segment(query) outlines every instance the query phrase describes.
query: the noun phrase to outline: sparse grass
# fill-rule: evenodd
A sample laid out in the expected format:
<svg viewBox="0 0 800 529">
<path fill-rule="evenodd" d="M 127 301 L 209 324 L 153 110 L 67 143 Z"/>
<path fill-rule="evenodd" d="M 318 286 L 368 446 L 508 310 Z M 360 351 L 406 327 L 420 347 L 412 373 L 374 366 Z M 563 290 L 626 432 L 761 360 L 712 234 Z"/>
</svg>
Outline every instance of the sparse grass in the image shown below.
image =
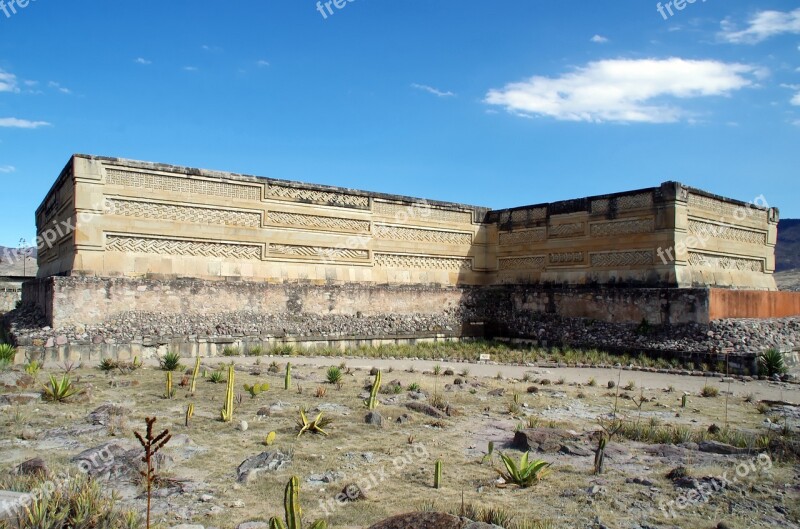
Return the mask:
<svg viewBox="0 0 800 529">
<path fill-rule="evenodd" d="M 339 384 L 342 380 L 343 373 L 341 368 L 336 366 L 332 366 L 327 369 L 326 374 L 326 379 L 329 384 Z"/>
<path fill-rule="evenodd" d="M 249 356 L 254 356 L 258 357 L 263 355 L 264 353 L 263 347 L 260 345 L 254 345 L 249 348 L 247 352 L 248 357 Z"/>
<path fill-rule="evenodd" d="M 0 346 L 0 364 L 11 364 L 14 360 L 17 351 L 16 348 L 9 344 L 2 343 Z"/>
<path fill-rule="evenodd" d="M 713 386 L 706 384 L 701 391 L 701 397 L 712 398 L 719 396 L 719 387 Z"/>
<path fill-rule="evenodd" d="M 591 376 L 587 382 L 587 384 L 589 387 L 593 387 L 597 386 L 597 382 L 595 378 Z"/>
<path fill-rule="evenodd" d="M 408 384 L 406 388 L 407 392 L 416 392 L 420 391 L 421 388 L 419 384 L 415 382 L 411 382 L 413 383 Z"/>
<path fill-rule="evenodd" d="M 626 384 L 623 389 L 627 391 L 632 391 L 636 388 L 636 384 L 635 381 L 631 380 Z"/>
<path fill-rule="evenodd" d="M 216 384 L 221 383 L 226 381 L 224 373 L 221 371 L 215 371 L 209 374 L 208 378 L 209 382 Z"/>
<path fill-rule="evenodd" d="M 222 354 L 224 357 L 228 357 L 239 356 L 241 353 L 240 348 L 232 345 L 226 345 L 223 349 Z"/>
<path fill-rule="evenodd" d="M 97 367 L 102 371 L 108 372 L 117 369 L 119 366 L 119 362 L 113 359 L 109 358 L 103 358 Z"/>
</svg>

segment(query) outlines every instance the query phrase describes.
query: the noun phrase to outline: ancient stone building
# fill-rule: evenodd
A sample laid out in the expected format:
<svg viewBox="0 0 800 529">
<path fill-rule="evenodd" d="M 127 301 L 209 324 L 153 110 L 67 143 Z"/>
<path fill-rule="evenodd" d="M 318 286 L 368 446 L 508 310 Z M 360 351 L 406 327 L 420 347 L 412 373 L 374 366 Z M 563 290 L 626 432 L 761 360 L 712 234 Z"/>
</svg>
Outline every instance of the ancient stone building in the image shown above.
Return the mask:
<svg viewBox="0 0 800 529">
<path fill-rule="evenodd" d="M 777 209 L 728 199 L 671 181 L 652 188 L 501 210 L 191 168 L 77 154 L 71 158 L 35 214 L 39 239 L 39 280 L 25 285 L 24 304 L 40 308 L 53 328 L 85 328 L 129 313 L 194 316 L 199 320 L 237 311 L 273 316 L 279 314 L 361 318 L 432 316 L 459 310 L 457 334 L 469 327 L 492 324 L 495 308 L 507 314 L 545 313 L 609 321 L 665 323 L 705 322 L 727 316 L 767 317 L 800 314 L 799 298 L 777 293 L 772 274 L 778 217 Z M 318 334 L 359 336 L 364 332 L 347 324 Z M 437 334 L 441 326 L 426 323 L 414 332 Z"/>
</svg>

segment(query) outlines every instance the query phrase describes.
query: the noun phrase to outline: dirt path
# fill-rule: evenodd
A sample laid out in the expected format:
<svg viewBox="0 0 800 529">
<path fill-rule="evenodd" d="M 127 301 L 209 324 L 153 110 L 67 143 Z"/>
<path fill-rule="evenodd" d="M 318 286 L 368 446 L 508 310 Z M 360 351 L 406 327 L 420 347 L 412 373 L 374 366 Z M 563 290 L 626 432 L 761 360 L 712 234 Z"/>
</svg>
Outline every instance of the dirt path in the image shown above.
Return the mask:
<svg viewBox="0 0 800 529">
<path fill-rule="evenodd" d="M 369 369 L 376 367 L 383 369 L 405 370 L 413 366 L 416 371 L 428 371 L 438 364 L 444 369 L 450 367 L 457 373 L 465 369 L 469 370 L 470 376 L 494 377 L 500 372 L 503 377 L 521 379 L 526 372 L 534 374 L 536 378 L 546 378 L 555 381 L 563 377 L 566 383 L 585 383 L 591 378 L 595 378 L 598 384 L 605 385 L 610 380 L 617 382 L 619 377 L 623 385 L 632 380 L 639 387 L 655 389 L 663 389 L 673 386 L 675 390 L 697 394 L 706 384 L 719 386 L 721 391 L 727 391 L 728 382 L 724 382 L 718 377 L 701 377 L 623 370 L 620 375 L 618 370 L 611 368 L 560 368 L 515 366 L 480 363 L 446 362 L 402 359 L 398 360 L 333 357 L 299 357 L 276 357 L 277 360 L 289 360 L 296 365 L 319 366 L 338 365 L 344 361 L 350 368 Z M 800 385 L 763 381 L 741 382 L 735 381 L 730 383 L 730 390 L 734 396 L 741 397 L 752 393 L 756 400 L 780 400 L 800 405 Z M 234 357 L 237 363 L 254 364 L 257 359 L 252 357 Z M 229 362 L 233 358 L 213 358 L 208 360 L 209 364 L 214 365 L 218 363 Z M 261 357 L 261 363 L 269 363 L 273 357 Z"/>
</svg>

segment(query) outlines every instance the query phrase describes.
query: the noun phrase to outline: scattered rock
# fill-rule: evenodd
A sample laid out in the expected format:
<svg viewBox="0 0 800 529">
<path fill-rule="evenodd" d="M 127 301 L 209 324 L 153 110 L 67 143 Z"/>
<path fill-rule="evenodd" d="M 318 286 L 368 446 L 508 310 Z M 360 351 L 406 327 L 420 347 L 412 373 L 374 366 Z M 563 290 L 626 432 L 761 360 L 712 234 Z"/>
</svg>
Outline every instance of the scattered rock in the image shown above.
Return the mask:
<svg viewBox="0 0 800 529">
<path fill-rule="evenodd" d="M 247 421 L 242 420 L 239 424 L 237 428 L 238 430 L 243 432 L 247 431 L 249 426 Z"/>
<path fill-rule="evenodd" d="M 527 393 L 535 394 L 539 392 L 539 388 L 536 386 L 529 386 L 527 389 Z"/>
<path fill-rule="evenodd" d="M 365 416 L 365 422 L 370 425 L 381 426 L 383 419 L 381 415 L 378 411 L 373 410 L 368 412 Z"/>
<path fill-rule="evenodd" d="M 335 403 L 321 403 L 315 407 L 313 411 L 318 412 L 330 413 L 342 415 L 349 415 L 352 410 L 347 406 Z"/>
<path fill-rule="evenodd" d="M 269 529 L 269 523 L 261 521 L 251 521 L 249 522 L 243 522 L 236 526 L 236 529 Z"/>
<path fill-rule="evenodd" d="M 11 394 L 6 394 L 0 395 L 0 405 L 4 404 L 11 405 L 24 405 L 41 400 L 41 393 L 13 393 Z"/>
<path fill-rule="evenodd" d="M 358 485 L 354 483 L 350 483 L 343 488 L 341 492 L 344 501 L 353 501 L 366 500 L 367 498 L 366 494 L 363 491 Z"/>
<path fill-rule="evenodd" d="M 749 454 L 750 450 L 746 448 L 739 448 L 720 442 L 711 440 L 709 441 L 703 441 L 698 444 L 698 450 L 702 452 L 724 455 L 736 455 Z"/>
<path fill-rule="evenodd" d="M 49 475 L 49 470 L 45 462 L 40 458 L 33 458 L 22 463 L 15 467 L 14 473 L 18 475 L 27 475 L 32 476 L 36 475 L 47 476 Z"/>
<path fill-rule="evenodd" d="M 490 396 L 501 396 L 505 393 L 505 389 L 503 388 L 498 388 L 488 392 L 489 397 Z"/>
<path fill-rule="evenodd" d="M 578 436 L 575 432 L 562 429 L 548 428 L 535 428 L 516 431 L 512 443 L 512 447 L 522 450 L 527 450 L 548 453 L 555 453 L 561 450 L 562 447 L 577 440 Z"/>
<path fill-rule="evenodd" d="M 405 413 L 401 415 L 396 419 L 396 423 L 400 424 L 404 424 L 406 423 L 410 420 L 410 416 L 409 415 Z"/>
<path fill-rule="evenodd" d="M 418 512 L 399 515 L 381 521 L 369 527 L 369 529 L 502 529 L 497 526 L 476 522 L 444 513 L 428 512 Z"/>
<path fill-rule="evenodd" d="M 86 416 L 86 420 L 89 424 L 96 425 L 108 425 L 115 417 L 124 418 L 129 414 L 129 409 L 109 403 L 100 406 Z"/>
<path fill-rule="evenodd" d="M 344 476 L 339 472 L 332 471 L 328 471 L 322 474 L 314 474 L 309 476 L 305 481 L 314 487 L 317 487 L 332 483 L 341 480 Z"/>
<path fill-rule="evenodd" d="M 266 451 L 251 457 L 242 462 L 237 469 L 237 480 L 240 482 L 250 482 L 256 478 L 263 472 L 270 472 L 282 470 L 291 464 L 292 458 L 290 454 L 286 454 L 277 449 L 272 451 Z"/>
<path fill-rule="evenodd" d="M 418 402 L 411 402 L 406 404 L 407 408 L 413 411 L 419 412 L 435 418 L 444 418 L 446 415 L 439 410 L 434 407 L 424 403 Z"/>
</svg>

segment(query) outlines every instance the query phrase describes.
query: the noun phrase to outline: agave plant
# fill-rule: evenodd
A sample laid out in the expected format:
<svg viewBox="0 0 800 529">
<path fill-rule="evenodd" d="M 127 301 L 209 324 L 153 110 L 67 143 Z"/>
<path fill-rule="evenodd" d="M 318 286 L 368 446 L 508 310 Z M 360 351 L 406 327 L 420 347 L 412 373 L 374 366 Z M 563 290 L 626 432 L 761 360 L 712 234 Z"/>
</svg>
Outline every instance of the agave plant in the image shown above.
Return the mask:
<svg viewBox="0 0 800 529">
<path fill-rule="evenodd" d="M 776 374 L 781 375 L 786 373 L 787 369 L 784 362 L 783 354 L 776 349 L 770 348 L 761 354 L 758 359 L 760 372 L 765 375 L 771 377 Z"/>
<path fill-rule="evenodd" d="M 313 421 L 309 421 L 303 408 L 300 408 L 300 417 L 297 423 L 299 433 L 297 434 L 298 439 L 304 432 L 320 433 L 327 436 L 328 435 L 323 428 L 330 424 L 331 420 L 327 418 L 323 418 L 320 412 Z"/>
<path fill-rule="evenodd" d="M 328 383 L 333 384 L 337 384 L 341 382 L 342 376 L 342 371 L 340 367 L 335 366 L 331 366 L 326 373 L 326 378 Z"/>
<path fill-rule="evenodd" d="M 5 363 L 9 363 L 13 362 L 16 355 L 17 350 L 12 345 L 8 344 L 0 344 L 0 364 Z"/>
<path fill-rule="evenodd" d="M 161 369 L 165 371 L 174 371 L 184 369 L 180 362 L 181 358 L 179 354 L 174 352 L 168 352 L 159 360 Z"/>
<path fill-rule="evenodd" d="M 500 452 L 500 456 L 506 471 L 496 470 L 507 482 L 514 483 L 522 488 L 526 488 L 536 484 L 549 473 L 549 469 L 550 463 L 537 459 L 529 462 L 529 454 L 526 450 L 521 456 L 517 463 L 510 457 Z"/>
<path fill-rule="evenodd" d="M 43 399 L 47 401 L 62 402 L 79 393 L 80 391 L 70 380 L 68 375 L 64 374 L 60 380 L 51 374 L 49 377 L 49 383 L 43 386 Z"/>
</svg>

